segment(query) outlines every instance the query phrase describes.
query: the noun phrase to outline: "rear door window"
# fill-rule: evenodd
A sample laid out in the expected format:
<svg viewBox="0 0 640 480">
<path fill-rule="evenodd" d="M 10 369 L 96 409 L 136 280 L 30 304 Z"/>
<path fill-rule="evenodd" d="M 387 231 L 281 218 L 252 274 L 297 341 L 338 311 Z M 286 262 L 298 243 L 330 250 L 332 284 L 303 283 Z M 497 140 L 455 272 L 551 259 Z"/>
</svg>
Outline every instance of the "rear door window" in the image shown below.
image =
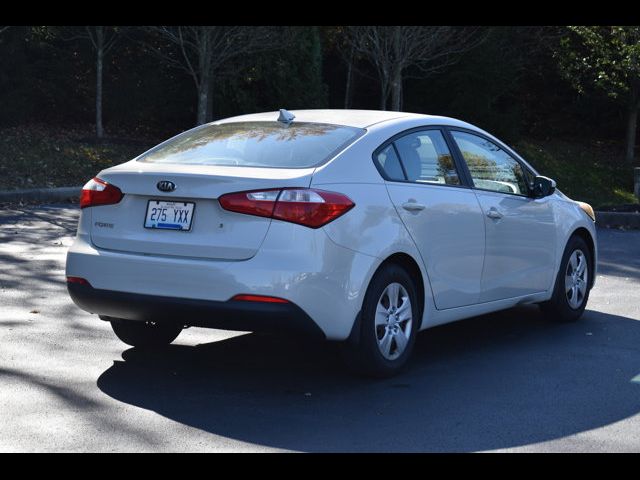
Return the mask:
<svg viewBox="0 0 640 480">
<path fill-rule="evenodd" d="M 460 179 L 454 161 L 441 131 L 437 130 L 427 130 L 410 133 L 394 141 L 409 182 L 432 183 L 460 186 Z"/>
</svg>

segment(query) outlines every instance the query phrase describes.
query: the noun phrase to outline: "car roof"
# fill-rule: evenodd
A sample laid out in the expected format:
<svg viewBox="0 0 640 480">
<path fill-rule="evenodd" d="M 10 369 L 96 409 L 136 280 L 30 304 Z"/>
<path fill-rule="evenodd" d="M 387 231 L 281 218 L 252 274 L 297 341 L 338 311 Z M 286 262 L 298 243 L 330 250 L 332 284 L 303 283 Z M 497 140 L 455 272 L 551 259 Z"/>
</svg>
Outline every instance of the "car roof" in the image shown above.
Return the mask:
<svg viewBox="0 0 640 480">
<path fill-rule="evenodd" d="M 478 128 L 465 122 L 447 117 L 392 111 L 341 109 L 309 109 L 305 110 L 290 110 L 295 116 L 294 122 L 303 122 L 333 124 L 361 128 L 365 128 L 383 122 L 398 121 L 414 119 L 424 119 L 425 123 Z M 248 122 L 276 121 L 279 115 L 278 111 L 249 114 L 223 119 L 213 123 L 219 124 L 225 123 Z"/>
</svg>

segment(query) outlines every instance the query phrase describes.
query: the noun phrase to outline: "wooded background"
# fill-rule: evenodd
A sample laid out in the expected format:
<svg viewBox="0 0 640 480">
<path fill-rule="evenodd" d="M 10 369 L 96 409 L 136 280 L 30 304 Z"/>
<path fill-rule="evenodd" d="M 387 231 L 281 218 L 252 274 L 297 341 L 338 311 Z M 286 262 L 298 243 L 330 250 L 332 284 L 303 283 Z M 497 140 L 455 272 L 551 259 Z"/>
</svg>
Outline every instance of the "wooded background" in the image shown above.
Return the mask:
<svg viewBox="0 0 640 480">
<path fill-rule="evenodd" d="M 640 27 L 428 27 L 392 26 L 284 27 L 229 26 L 137 27 L 97 26 L 53 27 L 37 26 L 0 26 L 0 174 L 14 167 L 16 137 L 24 147 L 47 138 L 69 136 L 84 145 L 88 158 L 98 155 L 103 163 L 128 159 L 104 154 L 104 146 L 141 142 L 149 145 L 200 123 L 232 115 L 284 108 L 336 108 L 391 109 L 456 117 L 482 127 L 553 168 L 583 171 L 586 160 L 609 171 L 600 174 L 619 177 L 620 198 L 603 197 L 601 203 L 632 201 L 630 171 L 637 163 L 635 151 L 637 110 L 640 105 Z M 14 186 L 49 183 L 38 179 L 37 168 L 28 168 L 36 160 L 25 154 L 24 163 L 28 180 Z M 573 156 L 584 158 L 576 167 Z"/>
</svg>

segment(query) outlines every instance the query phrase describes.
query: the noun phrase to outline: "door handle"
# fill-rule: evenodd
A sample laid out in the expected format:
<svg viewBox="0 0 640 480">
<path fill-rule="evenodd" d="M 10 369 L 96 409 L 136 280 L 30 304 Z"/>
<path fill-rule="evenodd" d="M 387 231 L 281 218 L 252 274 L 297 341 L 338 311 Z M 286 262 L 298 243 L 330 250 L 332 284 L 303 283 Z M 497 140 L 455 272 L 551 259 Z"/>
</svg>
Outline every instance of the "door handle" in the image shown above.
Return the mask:
<svg viewBox="0 0 640 480">
<path fill-rule="evenodd" d="M 498 209 L 492 208 L 487 212 L 487 216 L 490 218 L 495 219 L 500 219 L 504 216 L 497 210 Z"/>
<path fill-rule="evenodd" d="M 425 209 L 425 205 L 413 202 L 406 202 L 402 204 L 402 208 L 403 208 L 408 211 L 420 211 Z"/>
</svg>

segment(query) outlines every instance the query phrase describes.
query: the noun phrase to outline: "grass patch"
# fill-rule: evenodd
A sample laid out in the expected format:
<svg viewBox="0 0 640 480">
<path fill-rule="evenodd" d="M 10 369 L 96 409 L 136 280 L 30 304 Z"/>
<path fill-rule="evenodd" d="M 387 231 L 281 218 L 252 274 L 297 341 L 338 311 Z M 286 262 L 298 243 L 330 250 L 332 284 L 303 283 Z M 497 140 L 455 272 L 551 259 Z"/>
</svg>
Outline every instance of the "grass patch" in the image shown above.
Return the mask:
<svg viewBox="0 0 640 480">
<path fill-rule="evenodd" d="M 586 201 L 596 208 L 602 206 L 636 203 L 637 199 L 633 196 L 633 167 L 625 163 L 623 150 L 620 145 L 611 142 L 597 141 L 562 140 L 558 139 L 541 140 L 527 139 L 514 143 L 514 148 L 542 174 L 555 179 L 560 190 L 572 199 Z"/>
<path fill-rule="evenodd" d="M 45 187 L 58 187 L 82 185 L 101 170 L 132 159 L 163 139 L 144 137 L 127 140 L 121 132 L 100 143 L 92 139 L 93 131 L 87 127 L 73 128 L 57 128 L 45 125 L 24 126 L 0 129 L 0 190 Z M 571 198 L 588 202 L 596 207 L 634 203 L 638 202 L 633 195 L 633 168 L 625 163 L 621 145 L 609 142 L 553 139 L 524 139 L 514 143 L 514 148 L 542 173 L 555 179 L 560 189 Z"/>
<path fill-rule="evenodd" d="M 48 126 L 31 125 L 27 126 L 0 129 L 0 190 L 46 187 L 66 187 L 82 185 L 101 170 L 134 158 L 158 142 L 148 139 L 109 138 L 98 144 L 92 137 L 94 132 L 85 128 L 59 129 Z"/>
</svg>

